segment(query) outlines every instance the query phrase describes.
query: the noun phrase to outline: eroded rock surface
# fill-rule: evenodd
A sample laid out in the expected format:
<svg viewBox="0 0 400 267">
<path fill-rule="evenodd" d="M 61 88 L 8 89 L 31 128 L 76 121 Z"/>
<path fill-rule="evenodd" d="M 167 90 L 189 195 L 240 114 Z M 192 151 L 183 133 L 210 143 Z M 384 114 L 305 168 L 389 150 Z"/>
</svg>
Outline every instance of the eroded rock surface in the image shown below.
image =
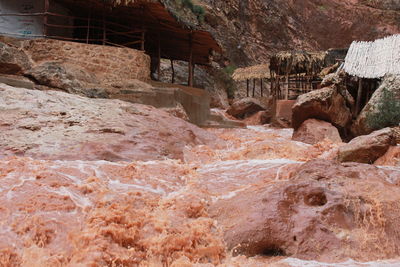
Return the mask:
<svg viewBox="0 0 400 267">
<path fill-rule="evenodd" d="M 182 149 L 187 145 L 210 144 L 215 144 L 219 141 L 215 136 L 191 124 L 152 107 L 138 104 L 133 104 L 117 100 L 97 99 L 91 99 L 61 92 L 53 91 L 44 92 L 0 85 L 0 156 L 6 156 L 13 155 L 33 157 L 39 159 L 55 159 L 72 160 L 76 159 L 89 160 L 107 160 L 111 161 L 126 160 L 145 160 L 167 158 L 183 158 Z"/>
<path fill-rule="evenodd" d="M 398 186 L 400 175 L 399 171 L 383 170 L 372 166 L 354 163 L 338 164 L 333 161 L 317 160 L 299 166 L 294 170 L 287 169 L 277 177 L 266 173 L 264 179 L 255 180 L 246 188 L 216 199 L 210 207 L 210 216 L 214 218 L 221 224 L 228 247 L 233 250 L 235 254 L 281 256 L 288 256 L 325 261 L 335 261 L 349 257 L 361 260 L 396 257 L 400 251 L 397 215 L 400 207 L 398 203 L 400 190 Z"/>
</svg>

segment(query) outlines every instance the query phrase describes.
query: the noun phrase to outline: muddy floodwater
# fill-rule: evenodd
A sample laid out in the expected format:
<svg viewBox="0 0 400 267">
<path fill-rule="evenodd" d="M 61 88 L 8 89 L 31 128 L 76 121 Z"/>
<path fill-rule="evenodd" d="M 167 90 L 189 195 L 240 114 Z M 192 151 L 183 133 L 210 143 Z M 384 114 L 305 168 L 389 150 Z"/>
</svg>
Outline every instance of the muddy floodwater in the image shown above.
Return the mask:
<svg viewBox="0 0 400 267">
<path fill-rule="evenodd" d="M 366 165 L 331 165 L 330 161 L 338 145 L 327 141 L 312 145 L 291 141 L 292 129 L 276 129 L 265 126 L 254 126 L 247 129 L 208 129 L 226 142 L 218 149 L 202 145 L 184 148 L 184 160 L 136 161 L 132 162 L 37 160 L 25 157 L 7 157 L 0 160 L 0 266 L 185 266 L 255 267 L 260 266 L 344 266 L 400 266 L 398 230 L 396 223 L 400 214 L 397 208 L 399 196 L 400 168 Z M 385 196 L 379 192 L 389 192 Z"/>
</svg>

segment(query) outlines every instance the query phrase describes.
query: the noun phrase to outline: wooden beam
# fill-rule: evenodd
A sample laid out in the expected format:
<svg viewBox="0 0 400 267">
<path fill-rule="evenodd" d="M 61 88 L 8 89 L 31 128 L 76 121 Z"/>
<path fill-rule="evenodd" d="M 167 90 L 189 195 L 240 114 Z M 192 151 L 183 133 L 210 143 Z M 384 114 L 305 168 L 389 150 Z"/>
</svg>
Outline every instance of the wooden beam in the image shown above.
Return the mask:
<svg viewBox="0 0 400 267">
<path fill-rule="evenodd" d="M 254 77 L 253 82 L 252 98 L 253 97 L 255 97 L 255 90 L 256 84 L 256 80 Z"/>
<path fill-rule="evenodd" d="M 175 73 L 173 60 L 172 59 L 170 60 L 171 64 L 171 68 L 172 72 L 171 83 L 173 84 L 175 81 Z"/>
<path fill-rule="evenodd" d="M 190 49 L 189 54 L 188 71 L 188 86 L 192 87 L 193 85 L 193 34 L 191 31 L 189 39 L 189 45 Z"/>
<path fill-rule="evenodd" d="M 361 109 L 362 89 L 363 91 L 362 82 L 362 78 L 359 78 L 359 82 L 357 95 L 356 108 L 355 114 L 358 115 L 360 113 Z"/>
<path fill-rule="evenodd" d="M 90 30 L 91 14 L 91 9 L 92 11 L 91 7 L 89 10 L 88 17 L 87 32 L 86 41 L 87 45 L 89 42 L 90 34 Z"/>
<path fill-rule="evenodd" d="M 249 97 L 249 79 L 246 79 L 247 89 L 247 97 Z"/>
<path fill-rule="evenodd" d="M 160 82 L 161 70 L 161 46 L 160 37 L 160 33 L 158 33 L 158 57 L 157 74 L 158 79 Z"/>
<path fill-rule="evenodd" d="M 105 15 L 105 3 L 103 3 L 102 10 L 102 17 L 103 33 L 103 45 L 107 44 L 106 43 L 106 30 Z"/>
<path fill-rule="evenodd" d="M 286 79 L 285 77 L 286 83 L 286 89 L 285 96 L 285 100 L 288 100 L 289 92 L 289 74 L 286 74 Z"/>
<path fill-rule="evenodd" d="M 47 28 L 48 20 L 48 14 L 47 14 L 49 10 L 49 0 L 44 0 L 44 9 L 43 24 L 44 22 L 43 29 L 43 35 L 46 36 L 48 35 L 48 26 Z"/>
</svg>

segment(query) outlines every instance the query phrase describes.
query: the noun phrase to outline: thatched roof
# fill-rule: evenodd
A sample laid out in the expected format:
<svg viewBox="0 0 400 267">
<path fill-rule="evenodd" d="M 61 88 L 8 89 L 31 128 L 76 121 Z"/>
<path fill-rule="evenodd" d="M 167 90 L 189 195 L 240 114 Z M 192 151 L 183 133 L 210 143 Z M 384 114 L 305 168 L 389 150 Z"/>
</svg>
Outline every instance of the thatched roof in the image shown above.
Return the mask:
<svg viewBox="0 0 400 267">
<path fill-rule="evenodd" d="M 232 78 L 236 81 L 241 81 L 249 79 L 251 79 L 270 78 L 270 75 L 269 64 L 259 64 L 261 65 L 250 66 L 252 67 L 240 68 L 236 69 L 232 76 Z"/>
<path fill-rule="evenodd" d="M 381 39 L 379 39 L 373 42 L 353 42 L 351 45 L 345 60 L 344 69 L 348 74 L 364 78 L 381 78 L 387 74 L 400 75 L 400 35 L 394 35 Z"/>
<path fill-rule="evenodd" d="M 300 73 L 317 73 L 321 71 L 325 66 L 326 68 L 325 59 L 327 54 L 325 51 L 321 52 L 292 51 L 285 52 L 280 52 L 270 58 L 270 70 L 280 75 Z"/>
<path fill-rule="evenodd" d="M 54 0 L 67 7 L 74 13 L 82 17 L 87 17 L 89 10 L 101 19 L 104 2 L 107 6 L 107 18 L 132 29 L 144 27 L 146 31 L 146 42 L 145 49 L 148 54 L 158 56 L 158 43 L 161 43 L 161 56 L 168 59 L 188 61 L 190 56 L 190 36 L 192 36 L 193 48 L 193 60 L 195 64 L 200 64 L 205 65 L 209 63 L 209 58 L 211 51 L 221 52 L 221 48 L 209 32 L 194 29 L 183 22 L 176 19 L 162 1 L 156 0 L 107 0 L 103 2 L 103 0 Z"/>
</svg>

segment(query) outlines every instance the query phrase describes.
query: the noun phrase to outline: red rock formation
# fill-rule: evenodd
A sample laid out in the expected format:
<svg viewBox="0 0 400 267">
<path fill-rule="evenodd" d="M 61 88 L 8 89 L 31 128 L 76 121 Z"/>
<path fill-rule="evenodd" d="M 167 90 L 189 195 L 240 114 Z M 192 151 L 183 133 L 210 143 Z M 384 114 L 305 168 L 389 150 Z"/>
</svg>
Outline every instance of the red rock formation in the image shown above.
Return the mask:
<svg viewBox="0 0 400 267">
<path fill-rule="evenodd" d="M 331 124 L 327 122 L 322 121 L 313 119 L 309 119 L 304 121 L 300 127 L 293 133 L 292 140 L 298 141 L 310 144 L 315 144 L 324 140 L 324 139 L 328 139 L 336 143 L 341 143 L 342 140 L 338 131 L 336 127 Z"/>
<path fill-rule="evenodd" d="M 400 226 L 397 217 L 400 210 L 399 200 L 400 190 L 397 185 L 400 180 L 400 172 L 379 169 L 373 166 L 351 163 L 341 165 L 332 161 L 318 160 L 299 166 L 297 170 L 291 170 L 292 175 L 286 176 L 287 170 L 283 172 L 284 176 L 280 176 L 279 182 L 274 181 L 274 176 L 266 175 L 264 179 L 253 180 L 252 185 L 215 200 L 209 208 L 210 216 L 214 218 L 222 225 L 227 246 L 237 254 L 299 257 L 305 259 L 327 261 L 339 261 L 349 257 L 360 260 L 373 260 L 383 258 L 397 257 L 400 252 L 400 236 L 397 230 Z M 212 192 L 217 181 L 213 181 L 208 190 Z M 229 179 L 235 179 L 233 174 Z"/>
<path fill-rule="evenodd" d="M 183 157 L 183 148 L 188 145 L 209 144 L 217 144 L 218 140 L 215 136 L 185 121 L 181 120 L 153 107 L 137 104 L 133 104 L 117 100 L 99 99 L 91 99 L 65 93 L 52 91 L 47 92 L 17 88 L 1 85 L 0 90 L 0 157 L 12 155 L 28 156 L 40 159 L 53 159 L 72 160 L 76 159 L 120 161 L 161 159 L 166 157 L 179 159 Z"/>
<path fill-rule="evenodd" d="M 386 153 L 391 145 L 395 145 L 395 140 L 392 128 L 385 128 L 374 132 L 368 135 L 364 135 L 357 137 L 352 140 L 347 144 L 339 148 L 338 155 L 338 160 L 342 162 L 350 162 L 371 163 L 375 162 L 375 161 Z"/>
</svg>

